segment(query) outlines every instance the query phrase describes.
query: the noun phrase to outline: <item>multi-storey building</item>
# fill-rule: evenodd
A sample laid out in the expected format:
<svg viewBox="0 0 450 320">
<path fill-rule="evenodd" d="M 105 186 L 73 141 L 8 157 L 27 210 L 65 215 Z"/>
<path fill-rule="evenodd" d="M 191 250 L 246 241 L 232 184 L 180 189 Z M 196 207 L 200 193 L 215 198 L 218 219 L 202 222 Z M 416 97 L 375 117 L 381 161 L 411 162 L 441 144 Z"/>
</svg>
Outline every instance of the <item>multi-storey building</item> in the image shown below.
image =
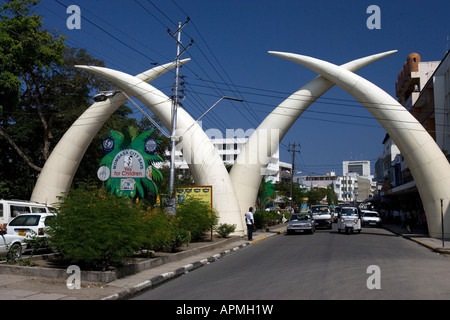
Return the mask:
<svg viewBox="0 0 450 320">
<path fill-rule="evenodd" d="M 339 202 L 347 202 L 351 203 L 356 202 L 361 202 L 371 197 L 374 193 L 376 189 L 376 183 L 373 182 L 373 176 L 370 175 L 370 161 L 343 161 L 343 167 L 347 167 L 344 176 L 337 176 L 334 171 L 332 171 L 324 175 L 316 176 L 311 175 L 307 176 L 297 176 L 294 181 L 300 184 L 304 189 L 317 188 L 326 188 L 330 185 L 332 185 Z M 355 167 L 351 167 L 351 163 L 354 163 Z"/>
<path fill-rule="evenodd" d="M 449 160 L 450 140 L 450 58 L 449 50 L 442 61 L 422 62 L 419 54 L 415 53 L 410 54 L 398 76 L 396 84 L 396 95 L 399 101 L 424 127 L 435 140 Z M 420 203 L 414 203 L 420 199 L 413 178 L 407 164 L 394 143 L 387 134 L 383 142 L 384 148 L 375 165 L 375 178 L 379 185 L 378 189 L 381 197 L 388 203 L 395 203 L 401 207 L 420 207 Z"/>
</svg>

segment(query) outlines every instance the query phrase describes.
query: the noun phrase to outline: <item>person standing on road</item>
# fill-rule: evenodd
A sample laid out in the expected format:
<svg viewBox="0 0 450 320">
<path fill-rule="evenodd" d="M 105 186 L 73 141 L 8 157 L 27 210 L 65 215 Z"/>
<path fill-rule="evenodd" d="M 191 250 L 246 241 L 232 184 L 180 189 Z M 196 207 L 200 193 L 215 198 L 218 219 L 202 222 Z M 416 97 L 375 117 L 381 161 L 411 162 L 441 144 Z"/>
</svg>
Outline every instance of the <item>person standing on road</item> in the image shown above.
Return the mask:
<svg viewBox="0 0 450 320">
<path fill-rule="evenodd" d="M 246 223 L 247 227 L 248 239 L 250 241 L 254 240 L 252 238 L 253 229 L 254 225 L 254 217 L 252 212 L 254 208 L 250 207 L 248 212 L 245 215 Z"/>
</svg>

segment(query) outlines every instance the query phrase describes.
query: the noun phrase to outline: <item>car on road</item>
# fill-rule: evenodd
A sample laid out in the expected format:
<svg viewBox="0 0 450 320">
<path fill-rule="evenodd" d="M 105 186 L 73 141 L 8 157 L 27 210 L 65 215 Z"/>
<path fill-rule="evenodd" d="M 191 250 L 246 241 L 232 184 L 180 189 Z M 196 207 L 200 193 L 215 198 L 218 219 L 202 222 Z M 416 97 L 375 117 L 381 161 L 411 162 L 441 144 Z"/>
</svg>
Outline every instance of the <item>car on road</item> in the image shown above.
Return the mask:
<svg viewBox="0 0 450 320">
<path fill-rule="evenodd" d="M 344 230 L 347 234 L 355 232 L 360 233 L 362 228 L 361 215 L 360 209 L 357 207 L 342 207 L 339 214 L 337 226 L 338 232 L 340 233 Z"/>
<path fill-rule="evenodd" d="M 294 213 L 296 214 L 292 214 L 288 222 L 287 229 L 287 234 L 299 233 L 303 233 L 308 232 L 312 234 L 315 232 L 315 227 L 314 220 L 311 216 L 310 214 L 300 213 Z"/>
<path fill-rule="evenodd" d="M 321 227 L 325 227 L 329 229 L 333 228 L 332 227 L 332 218 L 330 209 L 328 205 L 312 205 L 311 208 L 311 212 L 312 216 L 314 219 L 316 228 Z"/>
<path fill-rule="evenodd" d="M 25 241 L 25 237 L 18 236 L 5 234 L 1 234 L 0 237 L 0 256 L 8 256 L 9 259 L 16 259 L 20 258 L 27 245 Z"/>
<path fill-rule="evenodd" d="M 47 212 L 43 213 L 36 213 L 22 214 L 16 217 L 8 223 L 6 231 L 8 235 L 21 236 L 31 241 L 39 239 L 45 243 L 45 241 L 49 236 L 47 232 L 48 228 L 47 224 L 55 215 L 54 213 Z"/>
<path fill-rule="evenodd" d="M 382 221 L 378 213 L 379 212 L 368 210 L 361 210 L 362 216 L 362 222 L 363 226 L 371 226 L 380 227 Z"/>
</svg>

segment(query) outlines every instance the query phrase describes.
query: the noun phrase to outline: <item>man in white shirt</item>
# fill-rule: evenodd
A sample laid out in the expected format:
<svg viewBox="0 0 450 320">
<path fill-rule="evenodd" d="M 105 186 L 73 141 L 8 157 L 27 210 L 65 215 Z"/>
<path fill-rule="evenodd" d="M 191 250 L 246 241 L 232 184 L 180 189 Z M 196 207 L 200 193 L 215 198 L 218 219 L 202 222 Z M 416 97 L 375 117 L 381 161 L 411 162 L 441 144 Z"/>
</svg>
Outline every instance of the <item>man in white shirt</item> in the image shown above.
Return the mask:
<svg viewBox="0 0 450 320">
<path fill-rule="evenodd" d="M 254 208 L 250 207 L 248 212 L 245 215 L 247 228 L 248 236 L 248 240 L 250 241 L 254 240 L 252 238 L 253 229 L 254 225 L 254 217 L 252 212 Z"/>
</svg>

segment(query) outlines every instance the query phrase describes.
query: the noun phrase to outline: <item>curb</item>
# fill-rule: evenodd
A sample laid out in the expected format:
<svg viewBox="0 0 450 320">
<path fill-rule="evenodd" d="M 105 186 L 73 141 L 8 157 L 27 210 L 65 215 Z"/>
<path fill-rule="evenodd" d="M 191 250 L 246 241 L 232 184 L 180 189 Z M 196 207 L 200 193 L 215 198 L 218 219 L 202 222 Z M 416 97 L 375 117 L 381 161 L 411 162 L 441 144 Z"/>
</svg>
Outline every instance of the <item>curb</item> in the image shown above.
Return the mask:
<svg viewBox="0 0 450 320">
<path fill-rule="evenodd" d="M 382 227 L 385 229 L 391 232 L 404 238 L 412 241 L 429 249 L 434 252 L 436 252 L 442 254 L 450 254 L 450 249 L 445 249 L 434 246 L 429 244 L 414 237 L 410 235 L 395 231 L 387 227 Z"/>
<path fill-rule="evenodd" d="M 266 236 L 264 236 L 260 238 L 250 241 L 251 244 L 254 244 L 261 241 L 266 239 L 272 236 L 277 235 L 278 235 L 285 232 L 284 228 L 283 230 L 278 230 L 280 231 L 273 232 Z"/>
<path fill-rule="evenodd" d="M 450 250 L 437 247 L 434 246 L 421 241 L 415 238 L 403 234 L 399 234 L 403 237 L 408 239 L 425 247 L 429 249 L 434 252 L 436 252 L 440 254 L 450 254 Z"/>
<path fill-rule="evenodd" d="M 252 242 L 247 242 L 239 246 L 224 251 L 207 258 L 195 262 L 184 266 L 173 271 L 171 271 L 161 274 L 143 282 L 129 289 L 125 290 L 113 295 L 111 295 L 101 299 L 102 300 L 119 300 L 128 298 L 134 295 L 146 290 L 157 286 L 169 280 L 183 275 L 191 271 L 199 268 L 216 261 L 227 255 L 231 254 L 240 250 L 252 244 Z"/>
</svg>

